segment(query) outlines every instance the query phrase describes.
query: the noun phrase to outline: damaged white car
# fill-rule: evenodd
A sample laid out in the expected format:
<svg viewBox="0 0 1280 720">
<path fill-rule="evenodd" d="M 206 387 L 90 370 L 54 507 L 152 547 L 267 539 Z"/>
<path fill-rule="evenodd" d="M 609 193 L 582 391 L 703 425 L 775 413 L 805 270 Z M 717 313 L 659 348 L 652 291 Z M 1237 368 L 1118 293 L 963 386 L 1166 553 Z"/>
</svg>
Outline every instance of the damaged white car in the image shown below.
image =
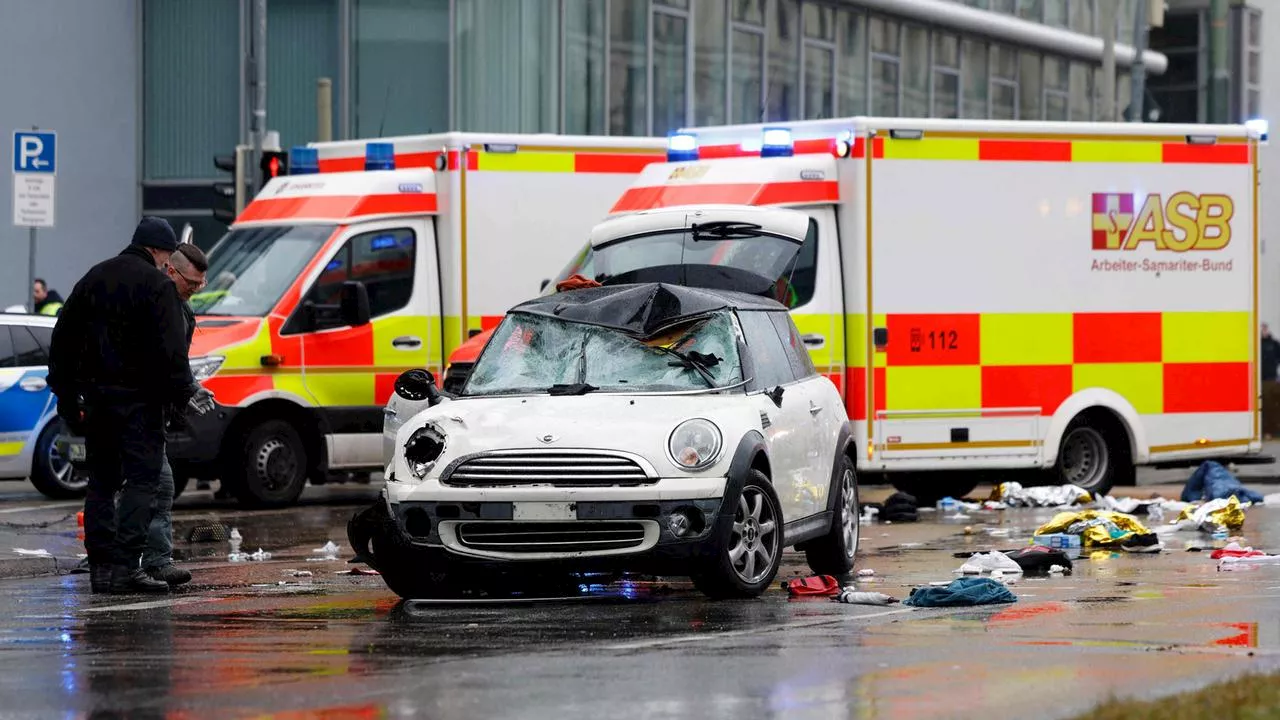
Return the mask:
<svg viewBox="0 0 1280 720">
<path fill-rule="evenodd" d="M 784 546 L 802 548 L 814 573 L 841 574 L 851 570 L 858 543 L 858 511 L 854 451 L 847 417 L 837 389 L 816 371 L 785 306 L 765 296 L 776 280 L 732 271 L 717 273 L 731 289 L 690 287 L 649 281 L 664 275 L 638 270 L 603 278 L 604 285 L 556 293 L 514 307 L 497 329 L 457 398 L 443 397 L 426 371 L 410 371 L 396 385 L 399 398 L 429 407 L 402 421 L 388 408 L 392 457 L 380 502 L 354 517 L 348 529 L 352 546 L 402 598 L 432 597 L 478 578 L 518 573 L 543 576 L 590 571 L 688 575 L 702 592 L 718 598 L 759 596 L 775 578 Z M 738 223 L 713 229 L 693 223 L 671 232 L 674 242 L 721 244 L 751 238 L 790 243 L 793 256 L 804 237 L 803 226 L 789 236 Z"/>
</svg>

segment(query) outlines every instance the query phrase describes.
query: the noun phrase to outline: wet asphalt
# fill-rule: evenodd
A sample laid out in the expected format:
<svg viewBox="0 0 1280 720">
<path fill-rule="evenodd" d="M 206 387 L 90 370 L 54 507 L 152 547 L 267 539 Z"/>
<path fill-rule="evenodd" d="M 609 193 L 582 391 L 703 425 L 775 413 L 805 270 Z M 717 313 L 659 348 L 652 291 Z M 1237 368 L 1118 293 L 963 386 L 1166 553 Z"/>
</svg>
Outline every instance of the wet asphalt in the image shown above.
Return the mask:
<svg viewBox="0 0 1280 720">
<path fill-rule="evenodd" d="M 754 601 L 707 602 L 681 579 L 642 580 L 586 590 L 568 600 L 458 605 L 401 602 L 374 576 L 351 575 L 344 528 L 351 511 L 376 495 L 376 485 L 309 489 L 304 507 L 249 513 L 199 492 L 178 500 L 177 551 L 197 576 L 192 585 L 167 597 L 93 596 L 86 575 L 0 580 L 0 717 L 72 717 L 579 718 L 1054 718 L 1083 712 L 1111 695 L 1158 697 L 1237 675 L 1280 667 L 1280 564 L 1222 573 L 1206 552 L 1187 552 L 1185 541 L 1209 545 L 1210 538 L 1192 531 L 1173 535 L 1160 555 L 1103 552 L 1077 560 L 1072 576 L 1015 581 L 1017 604 L 944 610 L 842 605 L 823 599 L 793 600 L 777 589 Z M 974 512 L 967 521 L 943 522 L 926 512 L 919 523 L 862 525 L 858 568 L 876 571 L 855 585 L 905 599 L 910 588 L 957 577 L 955 552 L 1018 548 L 1054 510 Z M 274 554 L 270 561 L 228 564 L 226 542 L 188 542 L 192 530 L 220 523 L 239 527 L 247 552 L 262 547 Z M 0 519 L 12 525 L 66 514 L 55 502 L 44 506 L 15 487 L 0 489 Z M 1251 509 L 1242 534 L 1254 547 L 1280 551 L 1280 507 Z M 25 530 L 23 540 L 70 548 L 77 542 L 74 519 Z M 1174 497 L 1177 486 L 1122 489 L 1118 495 Z M 800 557 L 789 555 L 780 580 L 806 573 Z M 314 551 L 329 539 L 342 547 L 338 560 L 328 561 Z M 863 499 L 880 499 L 889 491 L 869 488 Z"/>
</svg>

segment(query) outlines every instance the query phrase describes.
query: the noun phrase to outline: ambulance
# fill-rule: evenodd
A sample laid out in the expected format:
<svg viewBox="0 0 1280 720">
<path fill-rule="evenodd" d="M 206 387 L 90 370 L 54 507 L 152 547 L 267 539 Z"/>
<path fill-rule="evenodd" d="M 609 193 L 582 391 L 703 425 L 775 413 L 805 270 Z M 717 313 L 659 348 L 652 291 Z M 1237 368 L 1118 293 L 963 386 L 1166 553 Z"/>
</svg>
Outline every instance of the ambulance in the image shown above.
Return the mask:
<svg viewBox="0 0 1280 720">
<path fill-rule="evenodd" d="M 1025 470 L 1028 481 L 1074 484 L 1096 492 L 1134 481 L 1134 466 L 1246 455 L 1259 452 L 1258 273 L 1258 149 L 1266 134 L 1261 127 L 883 119 L 860 118 L 760 125 L 682 129 L 669 138 L 668 162 L 648 166 L 612 206 L 611 215 L 723 203 L 801 208 L 817 221 L 816 242 L 806 242 L 791 279 L 793 316 L 815 365 L 841 390 L 857 439 L 861 472 L 881 475 L 922 499 L 967 493 L 990 471 Z M 605 254 L 587 245 L 561 275 L 598 273 Z"/>
<path fill-rule="evenodd" d="M 497 323 L 507 308 L 538 293 L 536 278 L 552 276 L 643 168 L 665 159 L 665 139 L 450 133 L 313 144 L 291 150 L 288 175 L 270 180 L 211 251 L 207 287 L 191 299 L 197 322 L 191 352 L 193 374 L 216 396 L 217 410 L 191 419 L 192 429 L 169 437 L 169 454 L 179 488 L 192 477 L 218 479 L 242 501 L 259 507 L 293 504 L 308 481 L 320 483 L 381 469 L 383 411 L 399 373 L 421 367 L 439 373 L 445 358 L 471 335 Z"/>
</svg>

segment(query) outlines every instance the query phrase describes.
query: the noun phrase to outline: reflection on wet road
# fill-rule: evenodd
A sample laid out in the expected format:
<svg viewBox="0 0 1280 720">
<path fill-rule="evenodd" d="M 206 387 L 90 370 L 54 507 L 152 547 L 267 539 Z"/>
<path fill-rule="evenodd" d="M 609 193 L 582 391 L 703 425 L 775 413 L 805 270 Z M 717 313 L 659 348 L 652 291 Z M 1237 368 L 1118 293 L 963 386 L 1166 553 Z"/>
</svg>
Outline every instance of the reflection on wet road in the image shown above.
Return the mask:
<svg viewBox="0 0 1280 720">
<path fill-rule="evenodd" d="M 196 564 L 193 587 L 167 598 L 89 596 L 86 576 L 0 581 L 0 716 L 103 716 L 119 710 L 140 717 L 384 717 L 479 718 L 720 717 L 994 718 L 1059 717 L 1087 709 L 1110 694 L 1163 695 L 1280 662 L 1280 565 L 1221 574 L 1206 553 L 1186 552 L 1177 536 L 1160 555 L 1105 553 L 1079 560 L 1071 576 L 1016 581 L 1017 605 L 945 610 L 840 605 L 824 599 L 792 601 L 777 589 L 756 602 L 706 602 L 681 580 L 617 584 L 571 601 L 496 605 L 400 604 L 375 577 L 337 574 L 348 564 L 307 560 L 326 537 L 345 546 L 342 528 L 351 508 L 321 506 L 288 514 L 292 530 L 241 522 L 246 549 L 262 546 L 278 554 L 268 563 L 227 564 L 224 542 L 184 548 L 209 560 Z M 910 587 L 953 578 L 957 551 L 1017 548 L 1052 511 L 1020 510 L 973 516 L 973 532 L 928 520 L 912 525 L 864 525 L 860 567 L 877 571 L 857 586 L 904 598 Z M 1280 548 L 1280 509 L 1251 509 L 1244 533 L 1255 548 Z M 1010 530 L 1006 537 L 988 535 L 984 521 Z M 183 523 L 205 522 L 216 512 L 201 510 Z M 804 572 L 795 557 L 783 575 Z"/>
</svg>

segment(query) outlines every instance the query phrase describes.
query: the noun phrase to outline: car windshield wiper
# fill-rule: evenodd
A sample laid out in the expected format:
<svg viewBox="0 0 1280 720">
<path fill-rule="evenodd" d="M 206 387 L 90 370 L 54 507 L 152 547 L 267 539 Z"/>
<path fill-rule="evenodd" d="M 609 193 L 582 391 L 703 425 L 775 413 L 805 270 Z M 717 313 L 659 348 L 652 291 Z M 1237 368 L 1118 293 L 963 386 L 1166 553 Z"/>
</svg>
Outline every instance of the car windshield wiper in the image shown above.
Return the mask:
<svg viewBox="0 0 1280 720">
<path fill-rule="evenodd" d="M 674 367 L 681 367 L 694 370 L 700 375 L 710 388 L 715 388 L 717 384 L 709 369 L 718 364 L 722 360 L 713 354 L 708 355 L 693 351 L 685 353 L 661 346 L 653 346 L 653 349 L 664 354 L 677 358 L 678 362 L 670 363 Z"/>
<path fill-rule="evenodd" d="M 553 396 L 566 396 L 583 395 L 600 389 L 599 388 L 584 382 L 569 384 L 556 384 L 547 389 L 547 394 Z"/>
<path fill-rule="evenodd" d="M 692 228 L 694 241 L 705 240 L 745 239 L 759 237 L 762 226 L 752 223 L 728 221 L 716 221 L 702 224 L 694 224 Z"/>
</svg>

